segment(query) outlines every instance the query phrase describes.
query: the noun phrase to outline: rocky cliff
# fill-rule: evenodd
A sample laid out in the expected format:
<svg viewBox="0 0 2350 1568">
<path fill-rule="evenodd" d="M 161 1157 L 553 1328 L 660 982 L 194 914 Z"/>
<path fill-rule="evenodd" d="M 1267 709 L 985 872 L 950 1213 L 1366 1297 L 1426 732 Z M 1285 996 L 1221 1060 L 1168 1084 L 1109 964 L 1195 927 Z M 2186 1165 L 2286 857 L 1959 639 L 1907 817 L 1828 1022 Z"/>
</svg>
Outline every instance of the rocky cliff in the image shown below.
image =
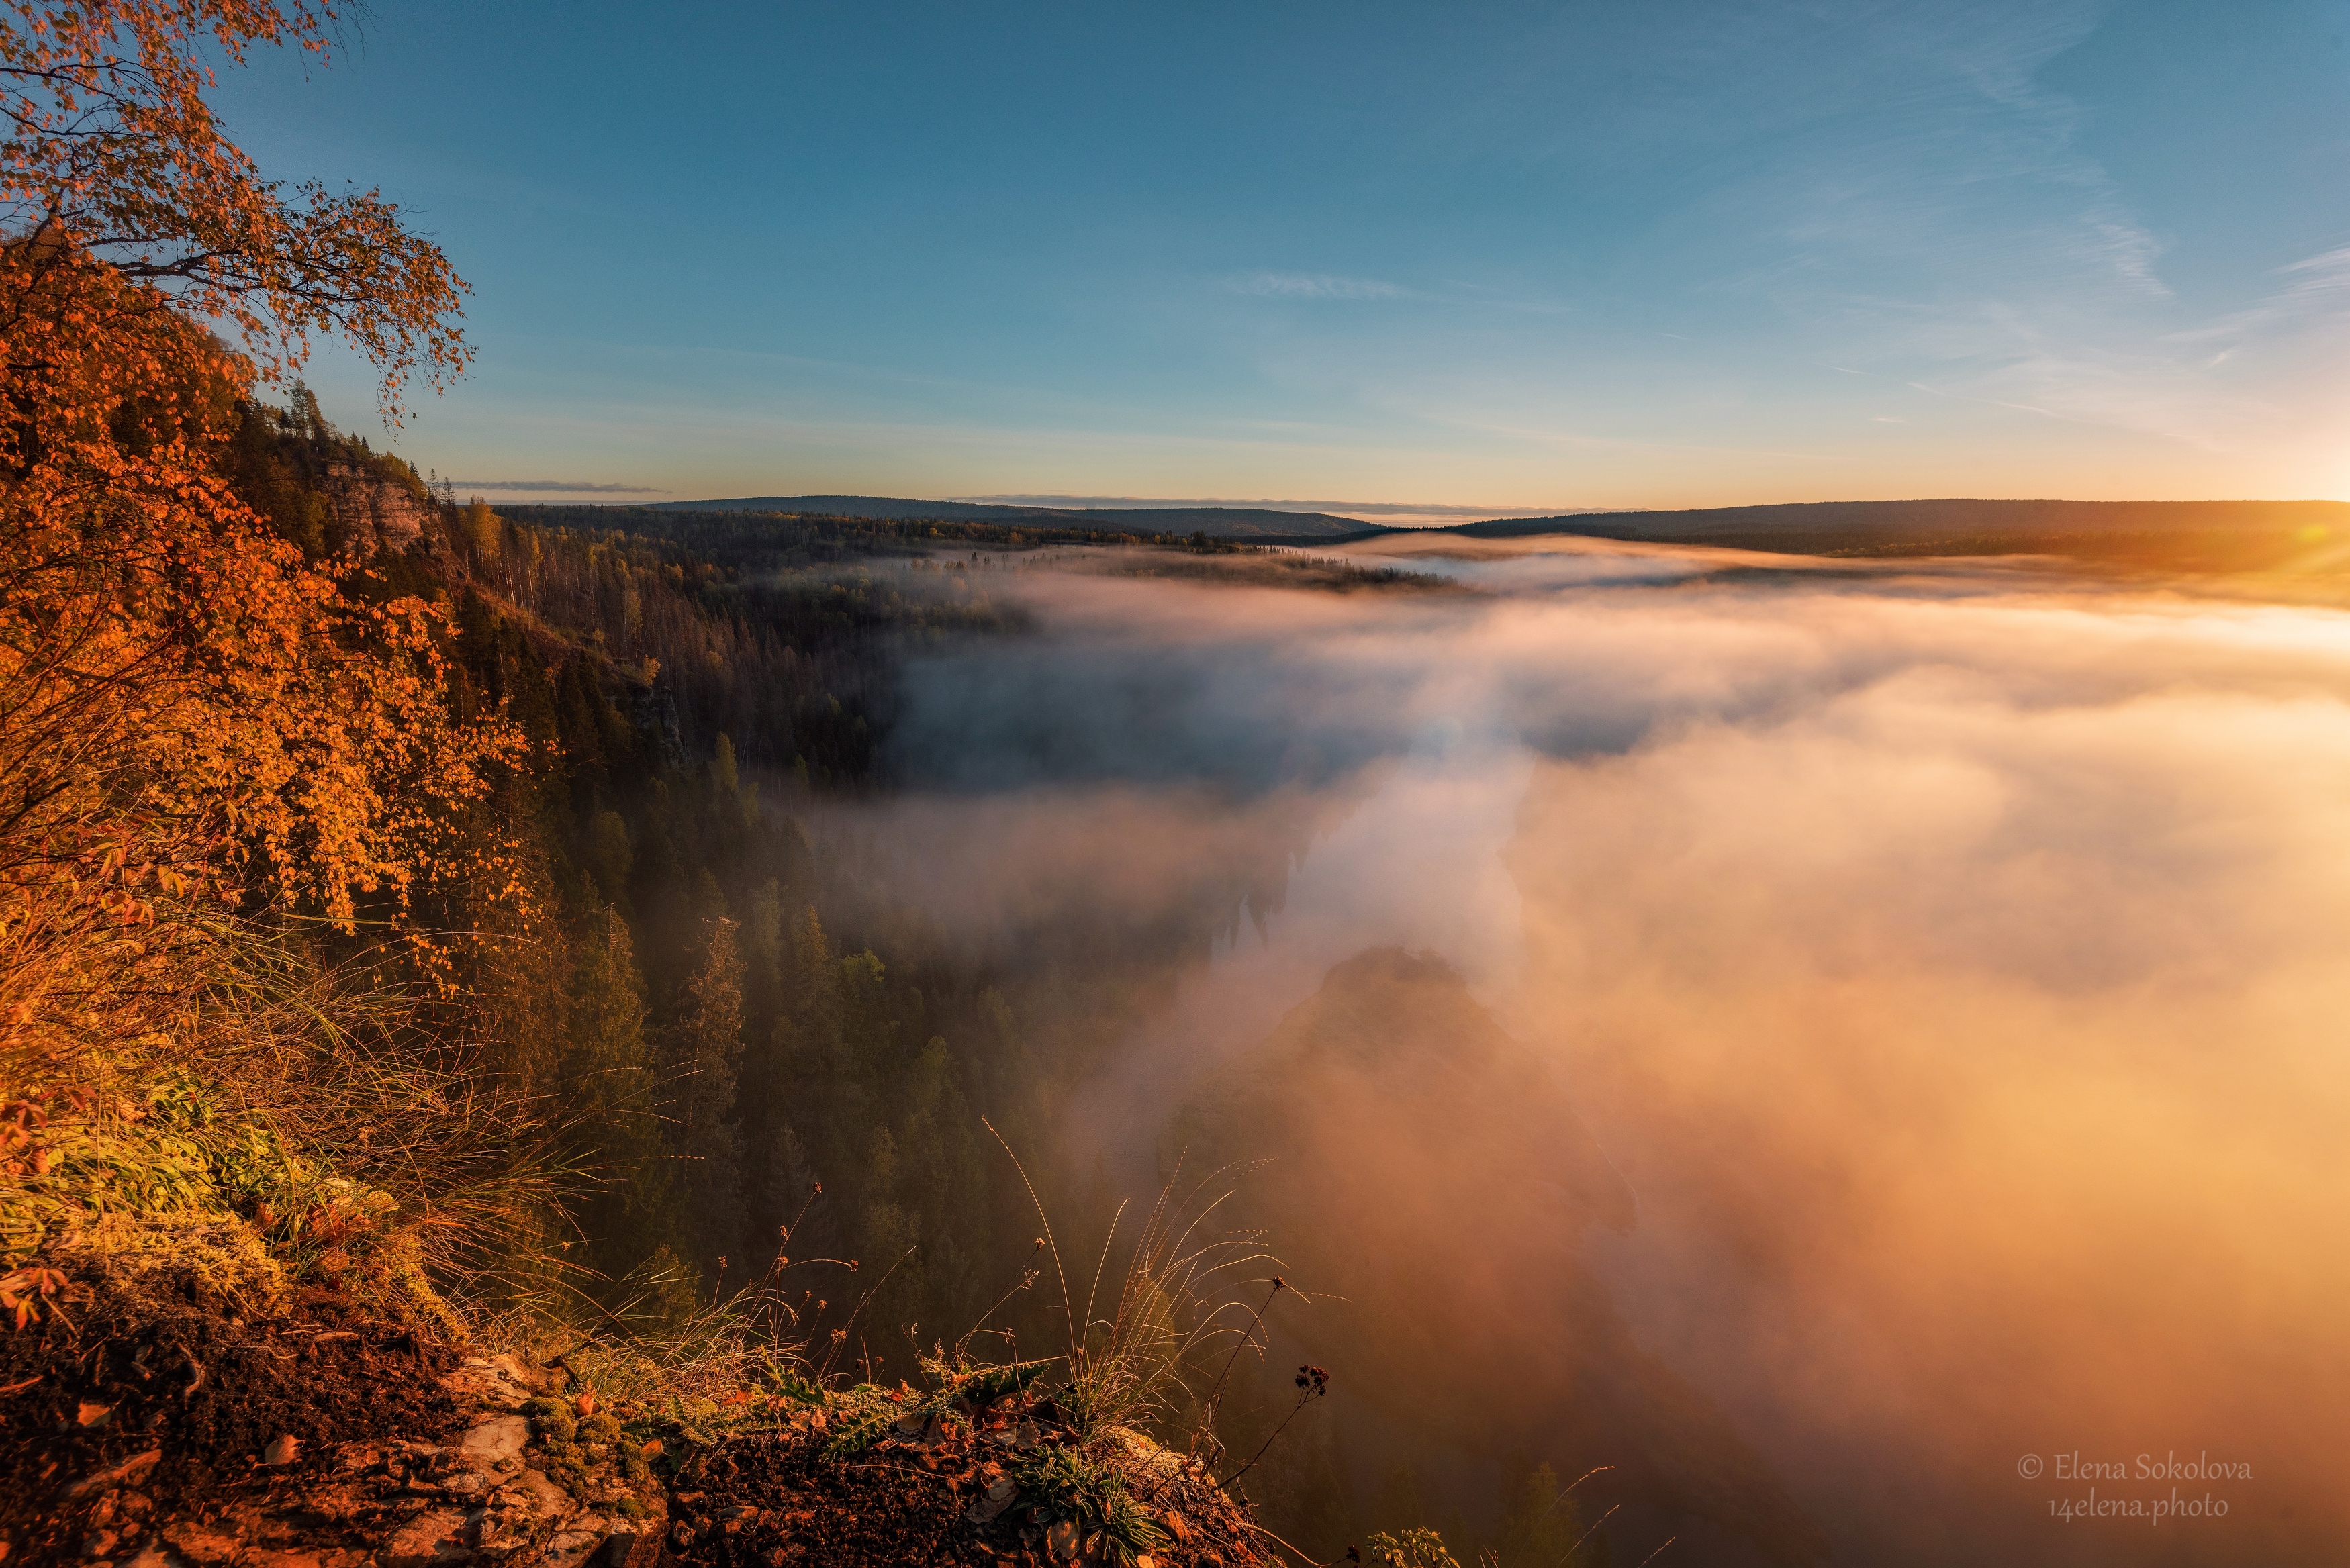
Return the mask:
<svg viewBox="0 0 2350 1568">
<path fill-rule="evenodd" d="M 776 1568 L 952 1563 L 968 1568 L 1121 1563 L 1121 1568 L 1262 1568 L 1258 1532 L 1202 1469 L 1121 1428 L 1083 1432 L 1047 1392 L 974 1372 L 939 1388 L 823 1390 L 786 1376 L 714 1397 L 601 1400 L 559 1357 L 539 1366 L 515 1355 L 463 1355 L 388 1324 L 330 1327 L 292 1317 L 262 1324 L 191 1315 L 140 1329 L 102 1318 L 83 1334 L 55 1313 L 5 1343 L 15 1372 L 0 1400 L 12 1440 L 9 1487 L 0 1501 L 0 1563 L 144 1568 Z M 1128 1509 L 1120 1539 L 1095 1504 Z"/>
</svg>

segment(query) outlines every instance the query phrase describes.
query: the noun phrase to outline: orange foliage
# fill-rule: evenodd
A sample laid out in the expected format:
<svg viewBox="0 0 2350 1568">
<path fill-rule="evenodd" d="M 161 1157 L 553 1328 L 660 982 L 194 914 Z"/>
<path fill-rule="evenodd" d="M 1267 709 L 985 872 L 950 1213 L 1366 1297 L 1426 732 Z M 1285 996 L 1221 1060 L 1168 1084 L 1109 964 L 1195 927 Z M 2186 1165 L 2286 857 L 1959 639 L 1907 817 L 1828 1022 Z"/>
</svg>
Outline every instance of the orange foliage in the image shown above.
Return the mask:
<svg viewBox="0 0 2350 1568">
<path fill-rule="evenodd" d="M 317 47 L 328 10 L 227 0 L 161 0 L 55 6 L 9 0 L 0 7 L 0 75 L 15 134 L 0 151 L 0 194 L 27 223 L 0 244 L 0 1044 L 53 1049 L 92 1025 L 96 992 L 137 986 L 141 956 L 188 938 L 152 931 L 159 910 L 251 897 L 351 929 L 368 895 L 396 919 L 421 882 L 456 869 L 448 826 L 525 743 L 502 716 L 463 726 L 451 719 L 441 646 L 454 632 L 441 611 L 413 597 L 369 606 L 316 570 L 234 496 L 220 472 L 220 454 L 257 376 L 297 362 L 307 331 L 332 327 L 377 358 L 389 404 L 420 353 L 438 379 L 463 367 L 463 350 L 448 321 L 461 287 L 435 248 L 399 231 L 396 212 L 369 194 L 288 208 L 219 135 L 197 92 L 210 78 L 191 58 L 201 34 L 234 59 L 253 39 Z M 238 327 L 259 359 L 225 349 L 201 322 Z"/>
<path fill-rule="evenodd" d="M 450 718 L 439 639 L 452 634 L 440 611 L 412 597 L 371 607 L 352 600 L 233 496 L 214 463 L 251 372 L 172 311 L 139 308 L 140 286 L 62 248 L 21 241 L 0 248 L 0 286 L 39 303 L 7 325 L 9 427 L 0 432 L 0 1015 L 28 1000 L 10 983 L 26 943 L 136 941 L 155 895 L 237 897 L 258 878 L 282 909 L 313 911 L 349 929 L 361 895 L 384 894 L 398 911 L 418 881 L 445 864 L 443 826 L 485 788 L 485 767 L 520 757 L 521 735 L 501 721 L 460 727 Z"/>
<path fill-rule="evenodd" d="M 470 355 L 454 323 L 465 289 L 436 246 L 404 231 L 397 208 L 374 191 L 336 193 L 305 183 L 290 203 L 281 184 L 263 181 L 249 157 L 224 138 L 201 93 L 213 79 L 196 56 L 207 45 L 231 64 L 244 62 L 255 45 L 294 46 L 325 62 L 334 5 L 264 0 L 0 0 L 0 104 L 11 133 L 0 149 L 0 224 L 19 234 L 58 234 L 130 281 L 155 285 L 192 318 L 232 323 L 268 380 L 302 361 L 311 333 L 339 335 L 367 354 L 381 371 L 386 418 L 397 421 L 401 385 L 421 359 L 436 388 L 463 371 Z"/>
</svg>

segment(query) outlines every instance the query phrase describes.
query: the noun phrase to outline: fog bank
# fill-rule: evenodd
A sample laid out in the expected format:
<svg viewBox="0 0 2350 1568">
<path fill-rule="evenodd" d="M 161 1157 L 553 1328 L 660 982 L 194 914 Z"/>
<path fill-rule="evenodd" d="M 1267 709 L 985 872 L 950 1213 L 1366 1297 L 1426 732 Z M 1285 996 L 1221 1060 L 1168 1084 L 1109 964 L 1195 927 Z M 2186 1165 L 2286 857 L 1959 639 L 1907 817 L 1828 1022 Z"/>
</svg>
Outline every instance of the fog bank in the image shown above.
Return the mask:
<svg viewBox="0 0 2350 1568">
<path fill-rule="evenodd" d="M 1507 1032 L 1544 1058 L 1634 1196 L 1634 1222 L 1577 1243 L 1635 1342 L 1719 1406 L 1845 1562 L 2307 1562 L 2350 1547 L 2334 1459 L 2350 1449 L 2350 1253 L 2340 1235 L 2350 1188 L 2337 1148 L 2350 1092 L 2338 1038 L 2350 983 L 2350 617 L 2010 563 L 1847 566 L 1554 539 L 1404 560 L 1475 591 L 1305 593 L 1043 570 L 1006 575 L 1038 630 L 913 665 L 892 760 L 910 792 L 860 824 L 952 941 L 968 933 L 1202 923 L 1195 961 L 1136 1019 L 1071 1114 L 1070 1138 L 1142 1186 L 1168 1117 L 1205 1075 L 1261 1042 L 1332 966 L 1374 946 L 1440 956 Z M 2250 1466 L 2216 1480 L 2141 1476 L 2139 1455 Z M 1734 1530 L 1696 1529 L 1677 1561 L 1750 1561 Z M 1497 1303 L 1495 1333 L 1555 1333 L 1544 1303 Z M 2209 1495 L 2199 1517 L 2147 1516 Z"/>
</svg>

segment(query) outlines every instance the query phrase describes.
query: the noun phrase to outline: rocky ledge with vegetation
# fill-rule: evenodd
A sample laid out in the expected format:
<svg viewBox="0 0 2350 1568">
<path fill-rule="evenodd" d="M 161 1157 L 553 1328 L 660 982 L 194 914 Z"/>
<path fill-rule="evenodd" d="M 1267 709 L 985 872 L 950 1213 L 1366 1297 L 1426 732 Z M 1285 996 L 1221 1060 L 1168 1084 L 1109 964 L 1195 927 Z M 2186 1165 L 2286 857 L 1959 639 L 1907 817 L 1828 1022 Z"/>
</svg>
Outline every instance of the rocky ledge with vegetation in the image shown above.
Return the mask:
<svg viewBox="0 0 2350 1568">
<path fill-rule="evenodd" d="M 112 1563 L 144 1568 L 450 1568 L 472 1563 L 528 1568 L 648 1568 L 651 1564 L 1118 1564 L 1124 1568 L 1252 1568 L 1268 1560 L 1258 1532 L 1199 1457 L 1171 1452 L 1126 1426 L 1085 1421 L 1044 1364 L 953 1369 L 934 1363 L 929 1386 L 821 1388 L 778 1361 L 729 1386 L 742 1346 L 660 1360 L 640 1351 L 588 1343 L 555 1354 L 469 1354 L 423 1329 L 309 1309 L 252 1321 L 203 1303 L 168 1314 L 68 1282 L 41 1297 L 45 1317 L 5 1341 L 11 1455 L 0 1517 L 0 1562 Z"/>
</svg>

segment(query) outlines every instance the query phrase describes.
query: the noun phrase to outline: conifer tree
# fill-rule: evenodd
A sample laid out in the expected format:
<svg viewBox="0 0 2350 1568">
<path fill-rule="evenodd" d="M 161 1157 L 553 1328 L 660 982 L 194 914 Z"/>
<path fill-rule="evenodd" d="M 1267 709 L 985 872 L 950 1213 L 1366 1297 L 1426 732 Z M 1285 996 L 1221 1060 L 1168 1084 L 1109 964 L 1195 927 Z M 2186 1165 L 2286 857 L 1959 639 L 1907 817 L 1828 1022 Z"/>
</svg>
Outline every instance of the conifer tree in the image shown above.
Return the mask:
<svg viewBox="0 0 2350 1568">
<path fill-rule="evenodd" d="M 834 1070 L 839 1050 L 842 1018 L 839 974 L 832 957 L 829 942 L 815 906 L 806 906 L 793 927 L 793 997 L 789 1016 L 779 1027 L 778 1044 L 792 1074 L 805 1080 L 827 1075 Z"/>
<path fill-rule="evenodd" d="M 741 1129 L 737 1117 L 737 1086 L 742 1063 L 742 964 L 734 921 L 721 915 L 707 921 L 708 936 L 702 964 L 685 987 L 684 1005 L 671 1044 L 677 1147 L 683 1159 L 679 1185 L 681 1251 L 715 1272 L 720 1259 L 739 1260 L 743 1256 L 745 1217 Z"/>
<path fill-rule="evenodd" d="M 771 877 L 752 894 L 743 938 L 746 970 L 745 1000 L 748 1015 L 755 1023 L 764 1020 L 771 1023 L 785 1003 L 785 932 L 781 883 Z"/>
<path fill-rule="evenodd" d="M 669 1213 L 668 1167 L 655 1158 L 661 1152 L 656 1117 L 654 1066 L 645 1034 L 647 1009 L 629 926 L 608 907 L 588 916 L 578 939 L 562 1068 L 561 1097 L 582 1157 L 606 1173 L 606 1185 L 585 1200 L 580 1217 L 598 1266 L 618 1263 L 607 1272 L 622 1272 L 656 1243 Z"/>
</svg>

